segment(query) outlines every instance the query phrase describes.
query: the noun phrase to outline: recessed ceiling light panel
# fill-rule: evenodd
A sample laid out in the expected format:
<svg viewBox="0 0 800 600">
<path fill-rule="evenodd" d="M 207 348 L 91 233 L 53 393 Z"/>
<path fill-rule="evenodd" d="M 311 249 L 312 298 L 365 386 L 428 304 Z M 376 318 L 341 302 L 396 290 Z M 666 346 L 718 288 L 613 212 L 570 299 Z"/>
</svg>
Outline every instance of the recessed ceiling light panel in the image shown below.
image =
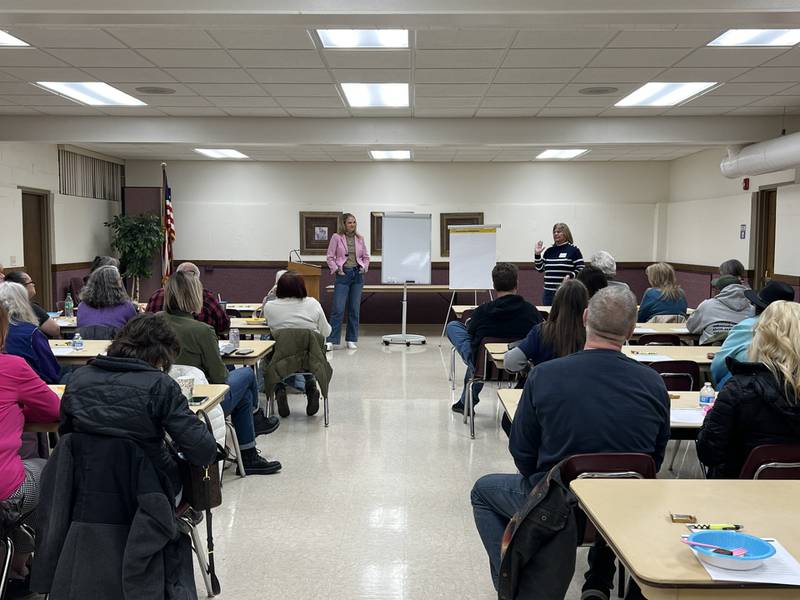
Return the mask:
<svg viewBox="0 0 800 600">
<path fill-rule="evenodd" d="M 650 107 L 673 106 L 683 103 L 704 93 L 716 86 L 717 82 L 650 82 L 639 88 L 615 104 L 618 107 L 630 107 L 635 106 Z"/>
<path fill-rule="evenodd" d="M 29 44 L 20 39 L 15 37 L 4 31 L 0 31 L 0 47 L 28 47 Z"/>
<path fill-rule="evenodd" d="M 317 32 L 324 48 L 408 48 L 408 30 L 404 29 L 322 29 Z"/>
<path fill-rule="evenodd" d="M 409 106 L 409 83 L 342 83 L 341 86 L 350 107 L 356 108 L 369 107 L 390 107 L 397 108 Z"/>
<path fill-rule="evenodd" d="M 566 160 L 575 158 L 588 152 L 588 149 L 549 149 L 540 153 L 536 158 L 542 160 L 549 159 Z"/>
<path fill-rule="evenodd" d="M 375 160 L 411 160 L 411 154 L 410 150 L 370 150 L 370 156 Z"/>
<path fill-rule="evenodd" d="M 793 46 L 800 43 L 800 29 L 732 29 L 727 31 L 707 44 L 709 46 Z"/>
<path fill-rule="evenodd" d="M 36 85 L 62 96 L 83 104 L 91 106 L 147 106 L 144 102 L 126 93 L 103 82 L 36 82 Z"/>
<path fill-rule="evenodd" d="M 213 149 L 195 148 L 194 151 L 205 156 L 216 159 L 246 159 L 250 157 L 234 149 Z"/>
</svg>

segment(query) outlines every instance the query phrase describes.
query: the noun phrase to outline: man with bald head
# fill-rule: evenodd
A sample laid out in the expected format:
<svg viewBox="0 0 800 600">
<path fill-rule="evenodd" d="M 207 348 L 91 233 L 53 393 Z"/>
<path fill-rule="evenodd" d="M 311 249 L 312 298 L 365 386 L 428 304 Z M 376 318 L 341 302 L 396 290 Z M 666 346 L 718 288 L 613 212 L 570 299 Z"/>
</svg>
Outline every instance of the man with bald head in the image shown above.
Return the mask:
<svg viewBox="0 0 800 600">
<path fill-rule="evenodd" d="M 668 393 L 659 374 L 651 368 L 625 356 L 620 350 L 633 333 L 637 314 L 636 298 L 627 288 L 616 286 L 601 289 L 591 298 L 583 318 L 586 329 L 585 350 L 535 366 L 529 375 L 511 429 L 509 448 L 519 472 L 513 475 L 493 474 L 482 477 L 474 485 L 471 496 L 476 525 L 489 557 L 493 579 L 497 586 L 502 534 L 511 517 L 522 507 L 535 484 L 556 464 L 574 454 L 608 452 L 633 452 L 649 454 L 660 469 L 669 435 L 670 402 Z M 589 551 L 589 568 L 582 598 L 608 599 L 614 576 L 614 555 L 602 541 Z"/>
<path fill-rule="evenodd" d="M 203 288 L 203 306 L 201 312 L 193 316 L 197 320 L 203 322 L 213 327 L 218 336 L 228 330 L 230 326 L 230 320 L 226 313 L 225 309 L 221 306 L 214 294 L 205 288 Z M 164 288 L 155 291 L 148 301 L 146 311 L 151 312 L 159 312 L 163 310 L 164 300 Z M 188 262 L 182 262 L 176 269 L 176 271 L 186 272 L 200 278 L 200 270 L 194 263 Z"/>
</svg>

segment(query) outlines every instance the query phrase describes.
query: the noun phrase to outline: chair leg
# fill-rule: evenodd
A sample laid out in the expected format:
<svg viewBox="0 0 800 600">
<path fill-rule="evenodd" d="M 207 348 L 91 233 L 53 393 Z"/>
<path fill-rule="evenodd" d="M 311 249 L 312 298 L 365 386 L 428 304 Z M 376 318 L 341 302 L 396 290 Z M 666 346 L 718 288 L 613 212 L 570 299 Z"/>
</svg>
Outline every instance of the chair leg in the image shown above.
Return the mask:
<svg viewBox="0 0 800 600">
<path fill-rule="evenodd" d="M 329 424 L 329 403 L 327 395 L 323 397 L 324 426 L 327 428 Z"/>
<path fill-rule="evenodd" d="M 245 471 L 237 436 L 229 417 L 226 417 L 226 429 L 230 438 L 231 438 L 239 471 L 241 477 L 246 477 L 246 471 Z"/>
<path fill-rule="evenodd" d="M 465 384 L 464 396 L 463 421 L 464 424 L 467 424 L 469 416 L 470 397 L 471 385 L 471 380 L 467 380 Z"/>
<path fill-rule="evenodd" d="M 0 579 L 0 598 L 4 598 L 7 590 L 8 578 L 14 551 L 14 544 L 10 537 L 6 536 L 2 541 L 2 545 L 5 547 L 6 553 L 3 561 L 1 574 L 3 579 Z"/>
<path fill-rule="evenodd" d="M 451 386 L 452 390 L 456 390 L 456 372 L 455 374 L 456 366 L 456 350 L 454 346 L 451 349 L 451 365 L 450 372 Z"/>
<path fill-rule="evenodd" d="M 618 558 L 617 562 L 618 566 L 618 598 L 624 598 L 625 592 L 626 582 L 627 578 L 626 577 L 625 568 L 622 562 Z"/>
<path fill-rule="evenodd" d="M 208 597 L 214 597 L 213 588 L 209 571 L 208 563 L 204 552 L 204 548 L 202 540 L 197 528 L 194 524 L 190 524 L 190 528 L 192 544 L 193 549 L 196 555 L 206 589 Z"/>
<path fill-rule="evenodd" d="M 675 449 L 673 454 L 668 468 L 670 471 L 674 471 L 674 464 L 682 442 L 682 440 L 676 440 L 675 443 Z"/>
</svg>

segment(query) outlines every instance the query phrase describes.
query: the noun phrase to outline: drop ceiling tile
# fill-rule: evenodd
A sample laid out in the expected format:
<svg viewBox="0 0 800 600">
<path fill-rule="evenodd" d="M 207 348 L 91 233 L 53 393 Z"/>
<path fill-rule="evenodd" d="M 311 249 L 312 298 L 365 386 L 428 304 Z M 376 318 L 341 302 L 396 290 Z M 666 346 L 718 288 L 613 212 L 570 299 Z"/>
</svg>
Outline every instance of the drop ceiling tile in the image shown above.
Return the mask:
<svg viewBox="0 0 800 600">
<path fill-rule="evenodd" d="M 711 94 L 705 94 L 688 102 L 685 106 L 704 107 L 737 107 L 746 105 L 761 99 L 764 96 L 738 96 L 740 95 L 731 96 Z"/>
<path fill-rule="evenodd" d="M 308 32 L 304 29 L 294 29 L 285 28 L 281 29 L 210 29 L 209 32 L 223 47 L 233 49 L 306 50 L 304 49 L 314 50 L 314 45 Z"/>
<path fill-rule="evenodd" d="M 351 153 L 335 152 L 333 151 L 329 152 L 332 159 L 337 162 L 368 162 L 372 160 L 369 156 L 366 151 L 362 152 L 356 153 Z"/>
<path fill-rule="evenodd" d="M 489 89 L 488 96 L 552 96 L 558 93 L 563 86 L 560 84 L 493 84 Z"/>
<path fill-rule="evenodd" d="M 765 66 L 770 67 L 800 67 L 800 48 L 796 47 L 793 49 L 788 51 L 766 63 Z"/>
<path fill-rule="evenodd" d="M 611 82 L 638 83 L 643 84 L 654 79 L 663 69 L 656 67 L 648 68 L 587 68 L 582 70 L 574 79 L 572 83 L 585 83 L 590 84 L 605 85 Z"/>
<path fill-rule="evenodd" d="M 345 108 L 342 100 L 338 97 L 311 97 L 305 96 L 297 97 L 288 96 L 277 98 L 277 102 L 282 106 L 286 108 L 334 108 L 341 109 Z"/>
<path fill-rule="evenodd" d="M 35 28 L 13 28 L 6 31 L 39 48 L 124 48 L 124 45 L 100 29 L 72 28 Z"/>
<path fill-rule="evenodd" d="M 81 106 L 73 104 L 72 106 L 34 106 L 35 109 L 41 112 L 49 115 L 66 116 L 102 116 L 102 113 L 98 110 L 94 108 L 86 106 Z"/>
<path fill-rule="evenodd" d="M 327 162 L 331 160 L 330 156 L 324 152 L 294 152 L 290 151 L 286 153 L 293 160 L 297 162 Z"/>
<path fill-rule="evenodd" d="M 603 117 L 649 117 L 656 116 L 666 111 L 666 107 L 642 107 L 622 108 L 614 107 L 612 106 L 600 113 L 598 116 Z"/>
<path fill-rule="evenodd" d="M 103 107 L 99 109 L 101 112 L 110 116 L 131 117 L 161 117 L 166 116 L 164 112 L 154 107 Z"/>
<path fill-rule="evenodd" d="M 330 68 L 369 69 L 405 69 L 410 67 L 410 50 L 324 50 L 323 55 Z"/>
<path fill-rule="evenodd" d="M 197 96 L 196 92 L 184 85 L 172 82 L 168 83 L 158 82 L 144 82 L 140 83 L 132 83 L 116 84 L 113 86 L 127 93 L 146 101 L 144 98 L 156 96 L 162 97 L 166 95 L 173 96 Z M 140 87 L 158 87 L 171 89 L 176 92 L 173 94 L 144 94 L 136 89 Z"/>
<path fill-rule="evenodd" d="M 175 69 L 165 69 L 169 74 L 177 80 L 186 83 L 213 83 L 217 84 L 240 83 L 251 83 L 253 80 L 244 69 L 224 68 L 177 68 Z"/>
<path fill-rule="evenodd" d="M 469 108 L 424 108 L 416 107 L 414 110 L 414 116 L 420 118 L 469 118 L 473 116 L 475 109 Z"/>
<path fill-rule="evenodd" d="M 492 160 L 497 156 L 498 152 L 463 152 L 459 151 L 453 158 L 453 162 L 488 162 Z"/>
<path fill-rule="evenodd" d="M 800 95 L 800 84 L 784 89 L 777 95 Z M 756 84 L 760 86 L 765 84 Z"/>
<path fill-rule="evenodd" d="M 786 49 L 758 48 L 738 48 L 704 47 L 695 50 L 688 56 L 675 65 L 677 68 L 688 67 L 751 67 L 759 65 L 783 53 Z"/>
<path fill-rule="evenodd" d="M 417 96 L 415 99 L 415 115 L 418 115 L 419 109 L 476 109 L 480 102 L 480 97 L 423 97 Z"/>
<path fill-rule="evenodd" d="M 566 69 L 554 68 L 536 68 L 532 69 L 516 68 L 501 68 L 497 73 L 494 79 L 494 83 L 565 83 L 570 80 L 581 71 L 577 68 Z"/>
<path fill-rule="evenodd" d="M 265 107 L 278 107 L 278 103 L 272 98 L 265 96 L 246 97 L 206 96 L 206 99 L 217 107 L 226 108 L 242 108 Z"/>
<path fill-rule="evenodd" d="M 230 116 L 239 117 L 288 117 L 286 111 L 279 107 L 273 108 L 257 108 L 249 107 L 245 108 L 233 107 L 226 107 L 225 110 Z"/>
<path fill-rule="evenodd" d="M 545 107 L 537 115 L 537 117 L 590 117 L 598 115 L 602 110 L 602 108 L 561 108 Z"/>
<path fill-rule="evenodd" d="M 762 116 L 763 115 L 780 115 L 784 114 L 784 108 L 780 107 L 758 106 L 749 106 L 745 107 L 737 108 L 725 114 L 737 116 L 748 115 Z"/>
<path fill-rule="evenodd" d="M 653 80 L 657 81 L 672 82 L 707 81 L 724 82 L 729 81 L 747 71 L 747 67 L 741 67 L 737 68 L 729 67 L 701 67 L 689 68 L 684 67 L 680 68 L 671 68 L 661 73 Z"/>
<path fill-rule="evenodd" d="M 350 111 L 353 116 L 362 117 L 411 117 L 412 113 L 411 108 L 351 108 Z"/>
<path fill-rule="evenodd" d="M 520 107 L 515 108 L 480 108 L 477 112 L 476 117 L 534 117 L 540 109 L 539 107 L 532 107 L 528 108 Z"/>
<path fill-rule="evenodd" d="M 7 67 L 4 71 L 10 75 L 29 82 L 42 81 L 91 81 L 95 79 L 82 70 L 68 67 Z"/>
<path fill-rule="evenodd" d="M 256 81 L 264 83 L 302 83 L 306 84 L 323 83 L 331 83 L 331 75 L 324 69 L 293 69 L 289 68 L 269 69 L 258 69 L 252 68 L 247 71 Z"/>
<path fill-rule="evenodd" d="M 211 106 L 209 102 L 204 98 L 200 96 L 154 95 L 156 96 L 149 96 L 147 102 L 150 105 L 160 107 L 204 107 Z"/>
<path fill-rule="evenodd" d="M 731 83 L 729 82 L 708 93 L 709 96 L 724 95 L 770 95 L 778 93 L 784 93 L 791 84 L 783 83 Z"/>
<path fill-rule="evenodd" d="M 30 106 L 82 106 L 75 102 L 64 97 L 55 94 L 47 93 L 43 95 L 6 95 L 2 98 L 19 105 Z"/>
<path fill-rule="evenodd" d="M 159 67 L 166 68 L 233 68 L 238 66 L 234 60 L 223 50 L 207 49 L 186 50 L 182 49 L 146 49 L 139 52 Z"/>
<path fill-rule="evenodd" d="M 639 29 L 635 30 L 625 30 L 620 32 L 609 45 L 610 48 L 695 48 L 706 44 L 720 35 L 724 30 L 652 30 Z"/>
<path fill-rule="evenodd" d="M 0 84 L 0 95 L 32 95 L 36 94 L 48 96 L 52 95 L 52 93 L 30 83 L 16 82 L 4 82 Z"/>
<path fill-rule="evenodd" d="M 336 69 L 332 71 L 334 79 L 339 82 L 364 83 L 405 83 L 410 82 L 411 74 L 410 69 Z"/>
<path fill-rule="evenodd" d="M 3 48 L 0 52 L 0 67 L 50 67 L 65 66 L 64 62 L 35 48 Z"/>
<path fill-rule="evenodd" d="M 602 95 L 599 97 L 616 98 L 622 98 L 639 87 L 639 84 L 629 83 L 624 83 L 610 82 L 602 86 L 588 85 L 584 83 L 574 84 L 568 84 L 559 92 L 559 96 L 573 96 L 586 97 L 590 95 L 586 94 L 581 94 L 580 90 L 596 87 L 615 87 L 618 91 Z"/>
<path fill-rule="evenodd" d="M 131 50 L 125 49 L 61 49 L 57 51 L 58 57 L 72 65 L 79 67 L 149 67 L 153 66 L 144 58 Z"/>
<path fill-rule="evenodd" d="M 515 49 L 508 52 L 502 66 L 507 67 L 527 68 L 540 67 L 550 68 L 561 67 L 584 67 L 592 58 L 597 51 L 590 49 L 535 49 L 531 50 Z"/>
<path fill-rule="evenodd" d="M 800 79 L 800 67 L 758 67 L 736 77 L 735 82 L 784 82 L 797 83 Z"/>
<path fill-rule="evenodd" d="M 415 97 L 446 97 L 467 96 L 472 97 L 484 95 L 488 87 L 486 84 L 417 84 L 415 87 Z"/>
<path fill-rule="evenodd" d="M 246 84 L 217 84 L 209 83 L 207 84 L 190 84 L 189 87 L 201 95 L 210 96 L 240 96 L 244 97 L 249 96 L 262 96 L 267 94 L 259 84 L 252 83 Z"/>
<path fill-rule="evenodd" d="M 492 81 L 493 74 L 495 73 L 495 69 L 414 69 L 414 78 L 416 83 L 488 83 Z"/>
<path fill-rule="evenodd" d="M 491 108 L 542 108 L 548 103 L 549 97 L 486 97 L 481 106 L 482 109 Z"/>
<path fill-rule="evenodd" d="M 484 29 L 466 30 L 451 29 L 449 30 L 421 30 L 416 32 L 416 48 L 421 49 L 502 49 L 507 47 L 514 35 L 512 31 Z"/>
<path fill-rule="evenodd" d="M 42 113 L 32 108 L 12 105 L 2 105 L 0 108 L 0 115 L 41 115 Z"/>
<path fill-rule="evenodd" d="M 17 78 L 8 73 L 7 72 L 0 71 L 0 82 L 13 82 L 17 81 Z M 6 68 L 6 71 L 7 71 L 11 70 L 8 68 Z"/>
<path fill-rule="evenodd" d="M 202 107 L 198 106 L 194 107 L 179 107 L 169 106 L 161 109 L 161 110 L 171 116 L 182 117 L 211 117 L 226 116 L 226 113 L 221 109 L 214 107 Z"/>
<path fill-rule="evenodd" d="M 321 69 L 325 66 L 316 50 L 231 50 L 230 54 L 244 67 L 284 68 L 314 68 Z"/>
<path fill-rule="evenodd" d="M 633 51 L 629 49 L 614 49 L 603 49 L 591 62 L 589 66 L 595 68 L 653 67 L 667 67 L 675 63 L 688 54 L 688 49 L 637 49 Z"/>
<path fill-rule="evenodd" d="M 503 56 L 503 51 L 499 50 L 417 50 L 415 54 L 415 68 L 451 68 L 455 69 L 464 68 L 494 68 L 498 66 Z"/>
<path fill-rule="evenodd" d="M 512 150 L 510 151 L 502 151 L 494 158 L 492 162 L 527 162 L 536 160 L 536 156 L 541 152 L 540 148 L 535 150 L 523 151 Z"/>
<path fill-rule="evenodd" d="M 800 106 L 800 95 L 793 96 L 789 95 L 778 95 L 761 99 L 751 104 L 751 106 L 768 107 L 795 107 Z"/>
<path fill-rule="evenodd" d="M 732 109 L 730 106 L 726 107 L 713 107 L 695 106 L 695 102 L 693 102 L 686 105 L 669 109 L 663 114 L 666 116 L 708 116 L 724 114 Z"/>
<path fill-rule="evenodd" d="M 162 83 L 175 81 L 169 74 L 157 68 L 84 68 L 83 70 L 90 74 L 97 79 L 103 81 L 110 83 L 150 83 L 155 82 Z"/>
<path fill-rule="evenodd" d="M 346 109 L 322 108 L 291 108 L 286 110 L 291 116 L 296 117 L 330 118 L 341 118 L 350 117 L 350 115 Z"/>
<path fill-rule="evenodd" d="M 218 46 L 210 36 L 202 30 L 184 29 L 173 27 L 153 26 L 155 27 L 136 27 L 107 29 L 108 32 L 132 48 L 139 49 L 193 49 L 218 48 Z"/>
<path fill-rule="evenodd" d="M 514 48 L 565 48 L 569 49 L 584 48 L 601 48 L 615 35 L 616 31 L 602 30 L 553 30 L 549 31 L 519 31 L 513 45 Z"/>
<path fill-rule="evenodd" d="M 600 95 L 598 96 L 559 96 L 552 98 L 547 107 L 560 108 L 604 108 L 612 105 L 617 101 L 617 97 Z"/>
<path fill-rule="evenodd" d="M 413 162 L 452 162 L 452 157 L 448 156 L 440 155 L 430 155 L 423 153 L 419 154 L 414 154 L 412 158 Z"/>
<path fill-rule="evenodd" d="M 15 105 L 9 100 L 5 100 L 7 99 L 0 98 L 0 106 Z"/>
<path fill-rule="evenodd" d="M 339 95 L 336 86 L 332 84 L 264 84 L 264 88 L 273 96 L 279 97 L 284 96 L 293 96 L 338 97 Z"/>
</svg>

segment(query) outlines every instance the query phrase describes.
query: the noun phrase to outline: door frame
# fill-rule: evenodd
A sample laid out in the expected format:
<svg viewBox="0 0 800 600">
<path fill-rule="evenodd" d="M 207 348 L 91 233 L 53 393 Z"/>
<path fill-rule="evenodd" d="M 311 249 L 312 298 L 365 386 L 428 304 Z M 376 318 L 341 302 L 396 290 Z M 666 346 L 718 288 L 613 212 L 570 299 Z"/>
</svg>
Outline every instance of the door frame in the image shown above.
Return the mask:
<svg viewBox="0 0 800 600">
<path fill-rule="evenodd" d="M 28 194 L 38 196 L 42 205 L 43 222 L 41 223 L 42 257 L 44 277 L 42 282 L 37 282 L 40 299 L 48 306 L 55 306 L 57 299 L 54 295 L 53 284 L 53 250 L 55 246 L 54 233 L 54 193 L 49 190 L 24 186 L 18 186 L 21 202 L 22 194 Z M 23 255 L 23 264 L 26 262 Z"/>
</svg>

